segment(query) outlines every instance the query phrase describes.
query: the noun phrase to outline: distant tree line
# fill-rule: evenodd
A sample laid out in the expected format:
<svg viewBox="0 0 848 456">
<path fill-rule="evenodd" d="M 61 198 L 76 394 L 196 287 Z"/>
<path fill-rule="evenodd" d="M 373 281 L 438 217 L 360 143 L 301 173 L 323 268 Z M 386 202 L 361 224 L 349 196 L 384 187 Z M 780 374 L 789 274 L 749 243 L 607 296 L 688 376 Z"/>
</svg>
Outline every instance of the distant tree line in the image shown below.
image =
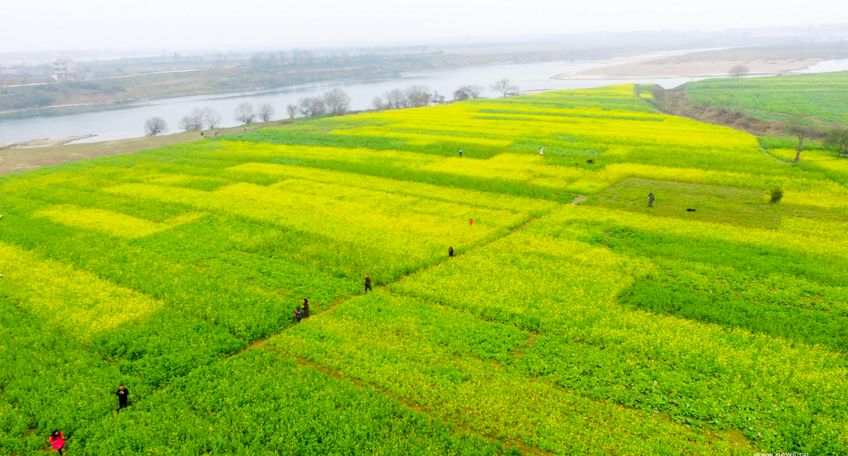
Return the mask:
<svg viewBox="0 0 848 456">
<path fill-rule="evenodd" d="M 439 103 L 444 101 L 444 97 L 435 92 L 431 92 L 427 86 L 421 85 L 415 85 L 402 89 L 393 89 L 384 93 L 382 96 L 375 97 L 372 102 L 372 105 L 376 110 L 411 108 L 427 106 L 432 103 Z"/>
<path fill-rule="evenodd" d="M 186 132 L 203 130 L 205 126 L 210 129 L 218 128 L 222 121 L 222 117 L 220 113 L 208 107 L 202 108 L 195 108 L 187 115 L 180 120 L 180 128 Z"/>
<path fill-rule="evenodd" d="M 302 98 L 298 104 L 291 104 L 286 107 L 286 112 L 291 119 L 299 116 L 314 117 L 329 115 L 344 115 L 350 110 L 351 98 L 346 92 L 339 88 L 334 88 L 321 95 Z M 446 97 L 435 91 L 431 91 L 426 85 L 413 85 L 403 89 L 398 88 L 387 91 L 381 96 L 375 97 L 372 103 L 374 109 L 378 110 L 412 108 L 444 103 Z M 218 128 L 223 120 L 221 114 L 208 107 L 194 109 L 180 120 L 180 128 L 187 132 Z M 234 113 L 235 120 L 244 125 L 249 125 L 258 119 L 263 122 L 271 121 L 276 111 L 271 104 L 265 103 L 255 106 L 245 101 L 237 106 Z M 480 98 L 483 91 L 482 87 L 474 85 L 465 85 L 453 92 L 453 100 L 458 101 Z M 155 116 L 145 122 L 145 135 L 150 136 L 157 136 L 167 131 L 167 126 L 164 120 Z M 519 89 L 508 79 L 504 78 L 492 84 L 490 88 L 505 97 L 517 94 Z"/>
<path fill-rule="evenodd" d="M 307 97 L 301 99 L 297 105 L 287 105 L 287 113 L 291 119 L 300 115 L 304 117 L 314 117 L 328 115 L 343 115 L 349 111 L 351 100 L 348 94 L 339 88 L 335 88 L 319 96 Z"/>
</svg>

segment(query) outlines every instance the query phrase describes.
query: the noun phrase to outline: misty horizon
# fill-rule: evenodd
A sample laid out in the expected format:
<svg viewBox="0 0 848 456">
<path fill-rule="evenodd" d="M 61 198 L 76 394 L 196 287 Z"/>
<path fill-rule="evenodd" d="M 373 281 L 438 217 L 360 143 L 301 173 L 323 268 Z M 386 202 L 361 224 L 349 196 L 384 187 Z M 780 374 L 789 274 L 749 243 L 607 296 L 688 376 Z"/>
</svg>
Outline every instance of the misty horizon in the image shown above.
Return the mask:
<svg viewBox="0 0 848 456">
<path fill-rule="evenodd" d="M 458 3 L 442 0 L 400 5 L 379 0 L 337 5 L 325 0 L 289 5 L 274 4 L 256 0 L 245 0 L 236 8 L 217 8 L 199 0 L 183 1 L 176 5 L 162 0 L 134 1 L 117 4 L 103 0 L 88 0 L 64 2 L 46 1 L 3 6 L 6 16 L 12 18 L 0 31 L 0 54 L 55 51 L 165 51 L 172 52 L 213 51 L 235 52 L 291 48 L 336 48 L 421 45 L 453 45 L 542 40 L 584 34 L 651 33 L 710 33 L 777 28 L 837 28 L 848 21 L 848 16 L 840 17 L 841 3 L 831 0 L 805 1 L 794 0 L 777 5 L 760 1 L 743 3 L 720 0 L 707 3 L 683 4 L 652 0 L 637 4 L 605 0 L 579 6 L 552 5 L 540 0 L 524 1 L 520 7 L 493 5 L 477 0 Z"/>
</svg>

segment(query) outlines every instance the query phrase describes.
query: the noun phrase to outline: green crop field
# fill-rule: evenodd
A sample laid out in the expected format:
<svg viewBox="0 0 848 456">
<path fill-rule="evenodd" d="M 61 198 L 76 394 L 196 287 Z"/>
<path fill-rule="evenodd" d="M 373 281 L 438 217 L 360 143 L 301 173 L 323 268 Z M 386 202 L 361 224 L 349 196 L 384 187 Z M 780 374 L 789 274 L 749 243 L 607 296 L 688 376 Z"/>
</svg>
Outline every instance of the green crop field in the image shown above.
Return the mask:
<svg viewBox="0 0 848 456">
<path fill-rule="evenodd" d="M 848 125 L 848 72 L 831 73 L 770 77 L 722 79 L 711 79 L 686 84 L 686 92 L 693 101 L 723 108 L 729 111 L 741 112 L 761 119 L 785 122 L 801 119 L 828 124 Z"/>
<path fill-rule="evenodd" d="M 759 451 L 848 454 L 848 161 L 817 151 L 799 167 L 785 163 L 779 143 L 764 153 L 757 139 L 743 132 L 658 113 L 628 85 L 312 120 L 121 156 L 79 162 L 0 178 L 0 454 L 39 454 L 53 428 L 65 431 L 70 455 L 191 454 L 752 454 Z M 304 297 L 309 298 L 313 315 L 297 324 L 291 316 Z M 119 382 L 131 389 L 130 407 L 116 413 Z M 771 205 L 768 191 L 781 187 L 783 200 Z M 363 293 L 363 276 L 373 277 L 374 292 Z M 646 205 L 649 191 L 657 197 L 653 208 Z"/>
</svg>

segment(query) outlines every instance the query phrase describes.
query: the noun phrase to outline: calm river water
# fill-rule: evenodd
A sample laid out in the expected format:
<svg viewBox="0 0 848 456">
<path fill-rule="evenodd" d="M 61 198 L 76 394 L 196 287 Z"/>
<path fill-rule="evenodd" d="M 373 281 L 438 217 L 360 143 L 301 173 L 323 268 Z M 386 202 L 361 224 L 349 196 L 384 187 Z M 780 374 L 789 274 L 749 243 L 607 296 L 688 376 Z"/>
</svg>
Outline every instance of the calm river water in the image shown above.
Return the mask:
<svg viewBox="0 0 848 456">
<path fill-rule="evenodd" d="M 58 138 L 92 134 L 96 136 L 80 142 L 93 142 L 143 136 L 143 124 L 146 119 L 157 116 L 166 120 L 171 132 L 177 131 L 180 119 L 195 108 L 209 107 L 221 113 L 223 118 L 222 126 L 233 126 L 238 123 L 232 116 L 236 106 L 243 102 L 272 104 L 277 112 L 275 118 L 284 118 L 287 104 L 296 104 L 303 97 L 320 94 L 338 86 L 351 96 L 351 110 L 370 109 L 373 98 L 393 88 L 403 88 L 415 84 L 425 85 L 450 99 L 453 91 L 461 86 L 471 84 L 485 87 L 500 78 L 509 78 L 522 92 L 595 87 L 624 82 L 608 80 L 563 80 L 551 79 L 554 75 L 574 72 L 607 64 L 599 61 L 564 61 L 538 63 L 493 65 L 446 71 L 410 74 L 393 79 L 361 81 L 337 81 L 295 86 L 268 91 L 173 98 L 90 110 L 60 111 L 0 119 L 0 145 L 40 138 Z M 675 87 L 694 78 L 638 80 L 629 82 L 656 83 L 668 88 Z M 825 65 L 819 70 L 834 71 L 834 67 Z M 846 62 L 841 61 L 835 67 L 847 67 Z M 496 95 L 488 91 L 485 96 Z"/>
</svg>

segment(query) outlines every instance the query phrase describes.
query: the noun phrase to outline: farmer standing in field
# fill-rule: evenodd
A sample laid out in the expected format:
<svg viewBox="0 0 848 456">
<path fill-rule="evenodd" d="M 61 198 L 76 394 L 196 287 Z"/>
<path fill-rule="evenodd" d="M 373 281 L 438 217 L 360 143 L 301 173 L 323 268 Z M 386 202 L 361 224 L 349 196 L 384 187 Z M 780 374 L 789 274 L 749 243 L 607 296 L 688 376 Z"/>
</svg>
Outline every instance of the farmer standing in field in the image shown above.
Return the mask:
<svg viewBox="0 0 848 456">
<path fill-rule="evenodd" d="M 303 298 L 303 302 L 302 309 L 303 309 L 302 316 L 304 318 L 308 318 L 310 315 L 309 305 L 308 300 L 307 298 Z"/>
<path fill-rule="evenodd" d="M 118 389 L 115 394 L 118 396 L 119 402 L 119 407 L 118 411 L 124 408 L 128 405 L 128 400 L 129 392 L 127 388 L 122 384 L 120 384 Z"/>
<path fill-rule="evenodd" d="M 461 148 L 459 150 L 459 157 L 461 158 L 463 156 L 463 152 Z"/>
<path fill-rule="evenodd" d="M 651 192 L 649 192 L 648 197 L 648 207 L 653 207 L 654 202 L 655 198 L 654 194 Z"/>
<path fill-rule="evenodd" d="M 372 285 L 371 287 L 372 281 L 370 275 L 366 275 L 364 281 L 365 291 L 366 293 L 370 291 L 372 291 Z"/>
<path fill-rule="evenodd" d="M 448 250 L 449 256 L 449 257 L 453 257 L 454 255 L 454 250 L 452 246 L 450 246 Z"/>
<path fill-rule="evenodd" d="M 65 445 L 65 438 L 62 432 L 58 430 L 54 430 L 48 440 L 54 450 L 57 451 L 60 456 L 63 454 L 63 449 Z"/>
</svg>

